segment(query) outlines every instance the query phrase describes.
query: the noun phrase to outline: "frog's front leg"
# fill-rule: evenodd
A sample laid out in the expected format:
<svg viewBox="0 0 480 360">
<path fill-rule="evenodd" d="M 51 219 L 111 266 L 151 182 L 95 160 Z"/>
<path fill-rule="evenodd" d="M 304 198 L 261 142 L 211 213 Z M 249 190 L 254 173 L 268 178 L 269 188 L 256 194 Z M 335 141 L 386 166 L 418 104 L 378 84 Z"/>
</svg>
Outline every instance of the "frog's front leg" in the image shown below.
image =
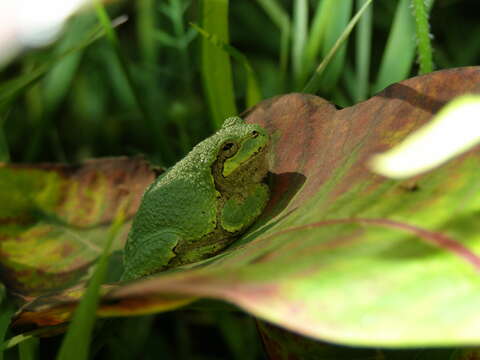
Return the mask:
<svg viewBox="0 0 480 360">
<path fill-rule="evenodd" d="M 234 193 L 226 200 L 221 213 L 221 222 L 222 228 L 229 232 L 235 233 L 243 230 L 252 224 L 256 218 L 260 215 L 268 201 L 269 195 L 269 190 L 268 186 L 262 183 L 252 186 L 245 192 Z"/>
<path fill-rule="evenodd" d="M 139 241 L 140 247 L 134 247 L 135 250 L 126 251 L 124 263 L 126 265 L 121 281 L 128 280 L 132 280 L 147 276 L 157 272 L 165 268 L 172 258 L 176 256 L 174 249 L 181 241 L 182 237 L 179 232 L 173 229 L 163 229 L 141 238 Z"/>
</svg>

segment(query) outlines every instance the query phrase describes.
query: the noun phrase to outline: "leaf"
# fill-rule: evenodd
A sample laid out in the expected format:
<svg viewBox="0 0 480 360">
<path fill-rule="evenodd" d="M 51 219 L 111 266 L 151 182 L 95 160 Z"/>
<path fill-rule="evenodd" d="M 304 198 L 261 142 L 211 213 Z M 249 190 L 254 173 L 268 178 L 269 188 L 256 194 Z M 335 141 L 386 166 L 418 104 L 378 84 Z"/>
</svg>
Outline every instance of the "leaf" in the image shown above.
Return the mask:
<svg viewBox="0 0 480 360">
<path fill-rule="evenodd" d="M 339 359 L 370 360 L 391 359 L 388 357 L 379 356 L 378 349 L 337 346 L 330 344 L 316 341 L 312 339 L 300 336 L 262 321 L 257 321 L 257 327 L 259 332 L 268 358 L 273 359 Z M 405 350 L 402 350 L 402 360 L 407 360 L 405 356 Z"/>
<path fill-rule="evenodd" d="M 443 107 L 428 123 L 404 139 L 401 144 L 397 145 L 386 153 L 373 156 L 371 163 L 371 169 L 381 175 L 392 178 L 404 178 L 411 177 L 434 168 L 479 144 L 480 144 L 480 124 L 477 120 L 480 112 L 480 96 L 465 95 L 456 98 Z"/>
<path fill-rule="evenodd" d="M 31 165 L 0 165 L 0 201 L 3 205 L 0 209 L 0 267 L 2 280 L 11 291 L 26 297 L 33 296 L 56 289 L 63 289 L 88 277 L 89 266 L 97 259 L 107 238 L 108 229 L 118 208 L 127 205 L 126 216 L 130 220 L 137 208 L 144 189 L 154 178 L 153 172 L 142 158 L 94 159 L 80 166 L 57 164 Z M 124 241 L 129 225 L 128 220 L 123 226 L 115 243 L 117 250 L 123 246 L 119 238 Z"/>
<path fill-rule="evenodd" d="M 200 266 L 193 265 L 125 285 L 114 284 L 108 289 L 98 312 L 101 317 L 152 312 L 170 309 L 199 297 L 218 298 L 234 304 L 260 318 L 308 337 L 344 344 L 380 347 L 445 346 L 473 345 L 480 342 L 478 309 L 480 305 L 480 257 L 476 254 L 480 249 L 480 147 L 476 148 L 421 176 L 405 181 L 388 180 L 370 172 L 366 164 L 373 154 L 387 150 L 428 121 L 448 100 L 463 93 L 480 93 L 480 67 L 440 71 L 394 84 L 368 101 L 340 110 L 321 98 L 303 94 L 291 94 L 264 101 L 246 114 L 248 121 L 261 124 L 272 134 L 271 182 L 272 198 L 264 213 L 252 229 L 224 253 L 206 261 Z M 41 297 L 26 306 L 16 318 L 16 326 L 42 326 L 67 320 L 76 302 L 71 300 L 60 301 L 62 293 Z"/>
</svg>

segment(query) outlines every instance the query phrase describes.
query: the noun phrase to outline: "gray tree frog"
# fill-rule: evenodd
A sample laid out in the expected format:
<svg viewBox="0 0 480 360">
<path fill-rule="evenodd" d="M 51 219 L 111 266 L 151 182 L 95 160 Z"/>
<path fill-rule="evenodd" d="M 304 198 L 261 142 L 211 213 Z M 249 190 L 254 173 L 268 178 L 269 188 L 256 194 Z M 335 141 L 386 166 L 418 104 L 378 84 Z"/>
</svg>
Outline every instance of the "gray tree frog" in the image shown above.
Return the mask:
<svg viewBox="0 0 480 360">
<path fill-rule="evenodd" d="M 239 116 L 226 119 L 221 129 L 194 147 L 188 155 L 160 176 L 146 190 L 128 236 L 124 254 L 124 273 L 121 280 L 134 280 L 173 267 L 194 262 L 217 254 L 249 227 L 262 212 L 269 199 L 269 188 L 263 181 L 267 173 L 267 156 L 270 140 L 269 136 L 261 126 L 254 124 L 246 124 Z"/>
</svg>

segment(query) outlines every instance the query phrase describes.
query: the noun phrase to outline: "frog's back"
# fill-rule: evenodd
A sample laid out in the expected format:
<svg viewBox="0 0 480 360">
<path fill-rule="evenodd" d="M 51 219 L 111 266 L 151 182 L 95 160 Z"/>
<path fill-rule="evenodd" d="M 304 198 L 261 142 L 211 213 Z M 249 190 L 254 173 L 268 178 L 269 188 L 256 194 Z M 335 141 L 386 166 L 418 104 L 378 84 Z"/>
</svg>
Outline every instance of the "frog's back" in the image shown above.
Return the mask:
<svg viewBox="0 0 480 360">
<path fill-rule="evenodd" d="M 267 171 L 267 167 L 262 165 L 265 159 L 268 137 L 259 125 L 246 124 L 239 118 L 229 118 L 219 131 L 193 148 L 189 154 L 155 181 L 146 191 L 132 225 L 125 249 L 125 270 L 122 278 L 126 280 L 136 279 L 166 268 L 194 262 L 217 253 L 226 247 L 232 239 L 249 226 L 262 210 L 268 198 L 268 188 L 261 182 Z M 245 162 L 245 171 L 234 170 Z M 262 194 L 260 201 L 258 194 Z"/>
<path fill-rule="evenodd" d="M 168 229 L 179 233 L 184 241 L 193 241 L 214 230 L 216 226 L 216 208 L 215 204 L 218 194 L 216 190 L 209 163 L 211 159 L 202 159 L 200 154 L 192 153 L 162 175 L 149 187 L 145 193 L 138 211 L 133 222 L 128 241 L 125 249 L 127 253 L 141 245 L 142 240 L 161 229 Z"/>
</svg>

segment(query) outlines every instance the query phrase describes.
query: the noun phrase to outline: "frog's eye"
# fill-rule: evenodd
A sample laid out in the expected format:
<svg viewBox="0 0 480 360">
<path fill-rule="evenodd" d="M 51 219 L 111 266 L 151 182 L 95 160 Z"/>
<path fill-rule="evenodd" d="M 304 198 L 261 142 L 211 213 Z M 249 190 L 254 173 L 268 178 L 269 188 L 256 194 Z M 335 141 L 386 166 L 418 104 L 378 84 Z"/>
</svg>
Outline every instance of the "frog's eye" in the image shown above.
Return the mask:
<svg viewBox="0 0 480 360">
<path fill-rule="evenodd" d="M 238 150 L 238 146 L 235 142 L 227 141 L 229 142 L 225 142 L 222 146 L 222 152 L 224 156 L 228 158 L 229 157 L 233 156 L 237 151 Z"/>
<path fill-rule="evenodd" d="M 255 138 L 260 134 L 256 131 L 254 129 L 251 133 L 251 137 L 254 138 Z"/>
</svg>

